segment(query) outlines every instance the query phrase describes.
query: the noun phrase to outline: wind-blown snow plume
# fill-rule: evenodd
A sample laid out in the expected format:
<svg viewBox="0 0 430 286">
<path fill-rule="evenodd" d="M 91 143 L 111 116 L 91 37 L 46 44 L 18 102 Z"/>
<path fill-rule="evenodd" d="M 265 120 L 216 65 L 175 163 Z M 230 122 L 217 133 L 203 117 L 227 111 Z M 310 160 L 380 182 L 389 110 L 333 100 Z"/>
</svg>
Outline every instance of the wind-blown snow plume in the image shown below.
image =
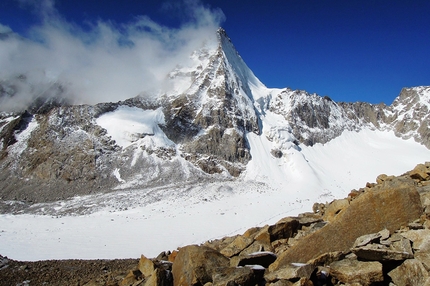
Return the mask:
<svg viewBox="0 0 430 286">
<path fill-rule="evenodd" d="M 0 109 L 5 110 L 24 108 L 37 97 L 59 96 L 74 104 L 86 103 L 91 104 L 102 102 L 123 100 L 137 95 L 142 92 L 150 92 L 159 91 L 164 85 L 165 76 L 178 64 L 186 65 L 191 53 L 206 43 L 216 42 L 216 30 L 224 19 L 224 15 L 221 10 L 209 8 L 196 1 L 185 1 L 173 10 L 181 9 L 181 13 L 187 15 L 188 20 L 177 28 L 162 26 L 144 15 L 136 17 L 126 24 L 100 20 L 93 23 L 88 23 L 84 26 L 69 22 L 58 13 L 52 0 L 38 1 L 24 1 L 34 6 L 41 20 L 41 24 L 29 28 L 27 37 L 15 33 L 8 27 L 0 24 Z"/>
</svg>

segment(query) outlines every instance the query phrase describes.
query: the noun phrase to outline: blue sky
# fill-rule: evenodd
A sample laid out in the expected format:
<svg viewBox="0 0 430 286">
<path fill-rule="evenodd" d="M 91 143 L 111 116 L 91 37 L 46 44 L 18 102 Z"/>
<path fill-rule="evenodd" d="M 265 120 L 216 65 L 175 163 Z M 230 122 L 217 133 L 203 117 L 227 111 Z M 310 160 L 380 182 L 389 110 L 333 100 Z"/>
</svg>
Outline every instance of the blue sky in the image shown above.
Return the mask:
<svg viewBox="0 0 430 286">
<path fill-rule="evenodd" d="M 274 0 L 270 1 L 210 0 L 195 1 L 113 0 L 94 1 L 44 0 L 2 0 L 0 4 L 0 24 L 27 38 L 35 38 L 33 27 L 40 25 L 48 19 L 61 17 L 63 24 L 68 23 L 71 34 L 75 33 L 72 27 L 80 27 L 83 31 L 91 30 L 98 20 L 116 27 L 123 27 L 142 15 L 146 15 L 161 27 L 172 29 L 203 21 L 196 7 L 200 7 L 211 16 L 211 24 L 220 25 L 225 29 L 242 57 L 260 80 L 268 87 L 288 87 L 328 96 L 337 101 L 364 101 L 374 103 L 384 102 L 390 104 L 399 93 L 402 87 L 430 85 L 430 6 L 430 1 L 378 1 Z"/>
</svg>

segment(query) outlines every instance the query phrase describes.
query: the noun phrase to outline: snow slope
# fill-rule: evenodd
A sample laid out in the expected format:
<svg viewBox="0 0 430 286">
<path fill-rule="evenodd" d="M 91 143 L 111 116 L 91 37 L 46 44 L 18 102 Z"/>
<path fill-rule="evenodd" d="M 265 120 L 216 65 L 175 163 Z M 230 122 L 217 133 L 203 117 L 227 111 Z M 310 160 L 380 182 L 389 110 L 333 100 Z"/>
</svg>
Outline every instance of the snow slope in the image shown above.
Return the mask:
<svg viewBox="0 0 430 286">
<path fill-rule="evenodd" d="M 168 188 L 122 191 L 106 194 L 75 198 L 71 200 L 36 206 L 34 214 L 0 215 L 0 254 L 19 260 L 113 258 L 135 258 L 142 254 L 152 258 L 165 250 L 172 250 L 185 245 L 244 232 L 248 228 L 276 222 L 282 217 L 310 211 L 313 203 L 330 201 L 335 198 L 344 198 L 352 188 L 363 187 L 367 181 L 374 182 L 377 175 L 384 173 L 391 175 L 399 175 L 411 169 L 417 164 L 430 160 L 430 150 L 412 140 L 402 140 L 390 132 L 364 130 L 360 132 L 345 132 L 339 137 L 324 145 L 291 147 L 287 157 L 260 160 L 258 154 L 269 152 L 273 142 L 268 140 L 266 136 L 248 135 L 253 157 L 243 177 L 230 181 L 173 186 Z M 79 212 L 84 206 L 93 211 L 85 213 Z"/>
</svg>

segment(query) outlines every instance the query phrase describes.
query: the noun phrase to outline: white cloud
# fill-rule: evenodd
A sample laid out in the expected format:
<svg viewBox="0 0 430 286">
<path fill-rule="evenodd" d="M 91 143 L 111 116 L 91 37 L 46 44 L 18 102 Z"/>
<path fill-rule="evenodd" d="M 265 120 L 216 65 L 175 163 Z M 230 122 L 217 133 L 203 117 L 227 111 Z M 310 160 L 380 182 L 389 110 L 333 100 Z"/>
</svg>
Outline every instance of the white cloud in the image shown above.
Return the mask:
<svg viewBox="0 0 430 286">
<path fill-rule="evenodd" d="M 53 1 L 49 0 L 38 2 L 30 0 L 20 0 L 27 5 L 33 5 L 35 11 L 40 11 L 41 25 L 30 27 L 27 39 L 17 34 L 9 34 L 5 37 L 0 37 L 0 81 L 5 89 L 16 90 L 13 99 L 3 98 L 0 102 L 1 109 L 14 108 L 27 104 L 40 95 L 50 95 L 56 93 L 58 87 L 54 83 L 60 84 L 64 90 L 63 95 L 76 104 L 84 103 L 93 104 L 98 102 L 117 101 L 133 97 L 144 91 L 156 90 L 160 89 L 166 76 L 176 65 L 187 61 L 192 51 L 200 47 L 205 40 L 214 40 L 216 30 L 224 19 L 222 11 L 218 9 L 211 9 L 196 1 L 184 1 L 181 8 L 186 10 L 184 14 L 190 19 L 177 28 L 167 27 L 152 21 L 149 17 L 142 15 L 125 24 L 99 20 L 84 27 L 66 21 L 56 10 Z M 8 27 L 0 24 L 0 31 L 11 31 Z M 25 74 L 25 78 L 17 78 Z"/>
</svg>

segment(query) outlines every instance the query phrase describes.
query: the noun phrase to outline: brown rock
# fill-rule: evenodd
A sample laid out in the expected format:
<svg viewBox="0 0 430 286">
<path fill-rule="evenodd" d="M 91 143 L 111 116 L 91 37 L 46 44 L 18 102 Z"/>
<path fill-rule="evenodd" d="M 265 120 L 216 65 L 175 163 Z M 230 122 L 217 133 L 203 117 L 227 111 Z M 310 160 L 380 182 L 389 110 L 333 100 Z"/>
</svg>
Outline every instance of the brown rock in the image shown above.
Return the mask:
<svg viewBox="0 0 430 286">
<path fill-rule="evenodd" d="M 213 276 L 213 286 L 237 285 L 252 286 L 258 285 L 262 282 L 264 273 L 264 269 L 260 270 L 255 270 L 251 268 L 247 267 L 228 267 L 230 268 L 225 268 L 221 270 Z"/>
<path fill-rule="evenodd" d="M 138 264 L 138 268 L 143 275 L 144 277 L 148 277 L 153 274 L 156 268 L 156 266 L 153 261 L 147 258 L 143 255 L 142 254 Z"/>
<path fill-rule="evenodd" d="M 386 174 L 381 174 L 377 176 L 376 181 L 377 184 L 382 184 L 382 182 L 386 181 L 388 177 Z"/>
<path fill-rule="evenodd" d="M 312 274 L 314 270 L 314 266 L 310 264 L 298 263 L 292 263 L 287 265 L 286 265 L 280 269 L 277 270 L 272 272 L 267 272 L 265 276 L 266 281 L 271 282 L 273 282 L 281 279 L 286 280 L 294 280 L 300 278 L 305 278 L 309 279 Z"/>
<path fill-rule="evenodd" d="M 292 286 L 314 286 L 313 282 L 310 279 L 306 278 L 300 278 L 299 281 L 295 282 Z"/>
<path fill-rule="evenodd" d="M 245 231 L 245 233 L 241 236 L 247 237 L 254 238 L 262 228 L 260 227 L 254 227 L 252 228 L 251 228 Z"/>
<path fill-rule="evenodd" d="M 161 268 L 156 268 L 151 276 L 145 278 L 145 281 L 144 285 L 147 286 L 169 286 L 173 285 L 172 277 L 171 276 L 170 272 L 166 270 Z"/>
<path fill-rule="evenodd" d="M 293 286 L 294 284 L 294 283 L 288 280 L 278 280 L 278 281 L 271 283 L 266 283 L 266 285 L 271 286 Z"/>
<path fill-rule="evenodd" d="M 344 255 L 343 252 L 330 252 L 321 255 L 315 258 L 308 261 L 307 264 L 310 264 L 316 266 L 322 266 L 331 264 L 332 262 L 340 260 Z"/>
<path fill-rule="evenodd" d="M 252 238 L 248 237 L 241 236 L 237 236 L 229 245 L 219 252 L 227 257 L 231 257 L 239 253 L 252 244 L 254 240 Z"/>
<path fill-rule="evenodd" d="M 429 179 L 430 177 L 430 170 L 423 164 L 418 164 L 413 170 L 409 172 L 410 177 L 417 180 L 421 181 L 425 181 Z"/>
<path fill-rule="evenodd" d="M 323 218 L 325 221 L 332 222 L 338 214 L 344 210 L 349 207 L 350 203 L 348 199 L 341 199 L 339 200 L 335 200 L 330 203 L 326 208 L 324 213 Z"/>
<path fill-rule="evenodd" d="M 268 230 L 269 229 L 269 225 L 267 225 L 262 228 L 256 234 L 254 238 L 255 240 L 265 244 L 271 244 L 270 234 Z"/>
<path fill-rule="evenodd" d="M 121 281 L 120 285 L 123 286 L 131 286 L 136 284 L 140 282 L 143 282 L 143 278 L 139 270 L 133 270 L 135 271 L 130 271 L 128 275 Z"/>
<path fill-rule="evenodd" d="M 386 248 L 380 248 L 376 246 L 372 245 L 366 246 L 352 249 L 352 251 L 357 257 L 365 260 L 374 261 L 390 261 L 394 260 L 394 261 L 410 259 L 414 257 L 412 253 L 394 250 Z"/>
<path fill-rule="evenodd" d="M 194 285 L 198 284 L 203 285 L 208 282 L 213 282 L 213 275 L 220 269 L 229 267 L 229 259 L 224 256 L 220 253 L 208 247 L 204 246 L 190 245 L 181 248 L 179 251 L 173 264 L 172 271 L 174 283 L 175 286 L 179 285 L 183 286 Z"/>
<path fill-rule="evenodd" d="M 268 230 L 270 237 L 270 242 L 272 242 L 279 239 L 283 239 L 293 237 L 293 235 L 298 232 L 296 231 L 298 230 L 300 225 L 299 220 L 295 218 L 288 217 L 281 220 L 274 225 L 269 226 Z"/>
<path fill-rule="evenodd" d="M 382 236 L 381 233 L 377 232 L 379 233 L 368 234 L 358 237 L 355 241 L 353 247 L 355 248 L 357 247 L 361 247 L 373 242 L 378 241 L 379 241 Z"/>
<path fill-rule="evenodd" d="M 408 239 L 413 242 L 413 249 L 418 250 L 420 249 L 422 244 L 428 241 L 430 237 L 430 230 L 428 229 L 421 229 L 419 230 L 411 230 L 404 232 L 400 233 L 400 235 Z"/>
<path fill-rule="evenodd" d="M 168 261 L 170 262 L 174 262 L 175 259 L 178 253 L 178 252 L 179 251 L 175 250 L 173 251 L 172 251 L 170 255 L 168 257 Z"/>
<path fill-rule="evenodd" d="M 429 272 L 430 270 L 430 241 L 428 241 L 420 250 L 416 251 L 414 255 L 416 259 L 420 261 Z"/>
<path fill-rule="evenodd" d="M 319 230 L 303 238 L 277 257 L 279 258 L 269 267 L 270 271 L 276 270 L 283 266 L 293 262 L 305 262 L 322 254 L 330 252 L 341 251 L 349 251 L 357 237 L 370 233 L 377 232 L 385 228 L 392 232 L 404 225 L 419 218 L 422 213 L 422 209 L 419 195 L 415 188 L 409 187 L 410 188 L 387 189 L 375 191 L 369 191 L 361 195 L 351 202 L 350 206 L 336 219 Z"/>
<path fill-rule="evenodd" d="M 429 278 L 429 275 L 427 271 L 424 267 L 421 262 L 415 259 L 409 259 L 404 261 L 401 265 L 388 273 L 388 274 L 392 279 L 393 283 L 397 285 L 424 285 Z"/>
<path fill-rule="evenodd" d="M 348 259 L 343 260 L 334 262 L 330 265 L 330 274 L 338 280 L 344 283 L 359 283 L 359 285 L 370 285 L 376 282 L 382 282 L 384 279 L 383 275 L 382 264 L 376 261 L 372 262 L 366 262 Z"/>
</svg>

